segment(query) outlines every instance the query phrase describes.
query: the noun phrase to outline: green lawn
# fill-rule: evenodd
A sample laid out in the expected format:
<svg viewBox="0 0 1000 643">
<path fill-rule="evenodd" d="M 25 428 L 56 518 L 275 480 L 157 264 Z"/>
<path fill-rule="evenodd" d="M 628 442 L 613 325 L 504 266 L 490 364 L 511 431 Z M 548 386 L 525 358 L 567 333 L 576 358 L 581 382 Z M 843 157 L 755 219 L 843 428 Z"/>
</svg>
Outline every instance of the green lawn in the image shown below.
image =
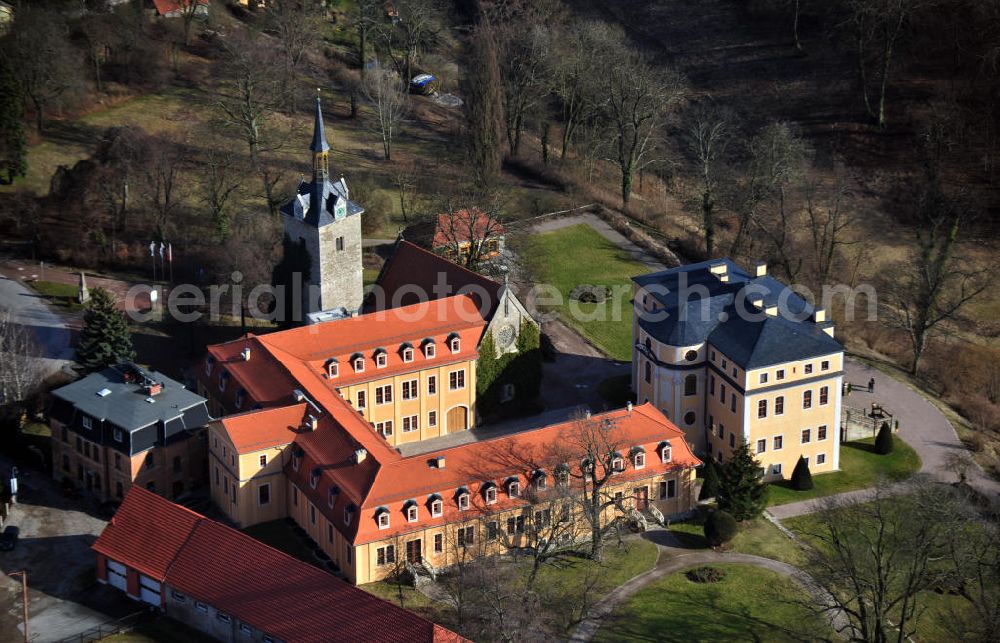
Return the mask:
<svg viewBox="0 0 1000 643">
<path fill-rule="evenodd" d="M 284 520 L 280 519 L 251 526 L 245 529 L 244 533 L 264 543 L 310 564 L 315 564 L 317 560 L 303 539 L 298 536 L 293 526 Z"/>
<path fill-rule="evenodd" d="M 28 282 L 28 285 L 55 305 L 72 310 L 77 310 L 83 308 L 77 301 L 79 291 L 78 286 L 70 284 L 66 284 L 39 280 Z"/>
<path fill-rule="evenodd" d="M 715 583 L 696 583 L 689 580 L 683 572 L 672 574 L 643 588 L 615 610 L 595 637 L 597 641 L 771 641 L 830 640 L 834 634 L 828 624 L 795 601 L 803 596 L 802 589 L 792 581 L 776 573 L 750 566 L 726 564 L 713 566 L 726 572 L 725 578 Z"/>
<path fill-rule="evenodd" d="M 885 457 L 874 452 L 874 439 L 869 439 L 841 444 L 840 459 L 841 471 L 813 476 L 814 488 L 808 491 L 797 491 L 788 486 L 788 482 L 772 483 L 769 490 L 769 502 L 771 506 L 826 496 L 852 490 L 873 486 L 879 479 L 884 477 L 890 481 L 898 481 L 909 477 L 920 469 L 921 461 L 916 451 L 896 436 L 894 451 Z"/>
<path fill-rule="evenodd" d="M 804 561 L 804 555 L 800 547 L 780 531 L 775 525 L 763 518 L 758 518 L 740 524 L 737 536 L 724 548 L 728 551 L 750 554 L 778 560 L 794 565 L 801 565 Z M 704 535 L 704 516 L 708 513 L 704 511 L 690 521 L 670 524 L 670 533 L 687 548 L 698 549 L 709 548 Z"/>
<path fill-rule="evenodd" d="M 534 236 L 528 245 L 526 257 L 537 283 L 554 286 L 561 296 L 561 303 L 550 307 L 568 324 L 577 329 L 603 351 L 616 360 L 631 361 L 632 329 L 631 277 L 649 272 L 644 265 L 633 260 L 627 253 L 585 224 L 581 224 Z M 583 284 L 605 286 L 612 289 L 612 296 L 603 304 L 587 304 L 569 300 L 568 294 L 577 286 Z"/>
</svg>

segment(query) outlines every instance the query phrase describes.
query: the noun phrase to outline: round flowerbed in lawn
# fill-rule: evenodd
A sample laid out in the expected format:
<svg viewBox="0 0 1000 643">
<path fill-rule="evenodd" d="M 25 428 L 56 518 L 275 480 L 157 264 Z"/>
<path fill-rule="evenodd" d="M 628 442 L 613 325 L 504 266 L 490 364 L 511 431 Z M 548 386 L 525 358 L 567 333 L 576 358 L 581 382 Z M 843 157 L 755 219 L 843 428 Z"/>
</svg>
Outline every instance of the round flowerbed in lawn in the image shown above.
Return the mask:
<svg viewBox="0 0 1000 643">
<path fill-rule="evenodd" d="M 649 584 L 616 608 L 597 633 L 595 640 L 608 642 L 628 640 L 659 641 L 792 641 L 833 639 L 834 635 L 828 622 L 810 611 L 807 605 L 797 603 L 808 596 L 796 582 L 778 573 L 748 565 L 734 564 L 712 565 L 725 576 L 713 583 L 691 582 L 684 571 L 672 574 Z"/>
<path fill-rule="evenodd" d="M 725 571 L 716 567 L 705 566 L 692 569 L 685 573 L 689 581 L 697 583 L 716 583 L 722 581 L 726 575 Z"/>
</svg>

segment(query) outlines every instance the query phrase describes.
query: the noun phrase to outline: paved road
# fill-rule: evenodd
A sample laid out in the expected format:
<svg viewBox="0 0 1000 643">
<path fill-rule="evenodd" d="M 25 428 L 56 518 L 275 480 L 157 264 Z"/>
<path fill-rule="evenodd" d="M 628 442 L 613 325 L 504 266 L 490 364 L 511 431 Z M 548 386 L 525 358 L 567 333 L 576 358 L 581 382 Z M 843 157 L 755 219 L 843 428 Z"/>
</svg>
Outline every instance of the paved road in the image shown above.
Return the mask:
<svg viewBox="0 0 1000 643">
<path fill-rule="evenodd" d="M 32 330 L 36 337 L 43 356 L 41 360 L 44 369 L 48 372 L 56 372 L 72 361 L 73 355 L 70 329 L 65 319 L 53 310 L 46 302 L 27 286 L 4 275 L 0 275 L 0 306 L 10 310 L 18 323 Z"/>
<path fill-rule="evenodd" d="M 89 548 L 107 523 L 85 511 L 80 503 L 65 500 L 53 480 L 43 473 L 22 468 L 17 505 L 13 507 L 8 523 L 20 527 L 20 541 L 13 552 L 0 552 L 0 570 L 8 572 L 26 569 L 28 573 L 29 595 L 29 632 L 32 641 L 56 641 L 136 611 L 138 606 L 119 593 L 97 584 L 94 578 L 94 554 Z M 23 629 L 20 579 L 12 578 L 0 573 L 0 642 L 21 640 Z M 6 476 L 11 461 L 0 455 L 0 471 Z"/>
<path fill-rule="evenodd" d="M 879 370 L 849 358 L 846 362 L 846 380 L 859 387 L 867 387 L 868 379 L 875 378 L 874 392 L 854 390 L 845 400 L 845 404 L 859 408 L 867 408 L 874 402 L 880 403 L 899 420 L 899 436 L 917 452 L 923 462 L 920 472 L 943 482 L 954 482 L 958 477 L 949 465 L 949 458 L 957 454 L 967 454 L 952 425 L 940 410 L 920 393 Z M 974 466 L 968 472 L 968 481 L 975 489 L 996 501 L 1000 500 L 1000 484 L 985 474 L 981 468 Z M 769 512 L 778 519 L 788 518 L 817 511 L 824 499 L 818 499 L 771 507 Z M 867 494 L 865 489 L 837 495 L 846 500 L 863 500 Z"/>
<path fill-rule="evenodd" d="M 812 596 L 819 605 L 829 604 L 825 594 L 805 572 L 787 563 L 754 555 L 731 552 L 719 552 L 712 550 L 693 550 L 682 548 L 670 532 L 662 528 L 645 532 L 644 537 L 658 545 L 659 556 L 653 569 L 634 577 L 614 590 L 592 608 L 589 614 L 576 628 L 570 640 L 581 643 L 591 640 L 611 613 L 620 605 L 646 586 L 674 573 L 700 565 L 734 563 L 751 565 L 772 571 L 795 581 Z M 843 614 L 838 613 L 831 618 L 831 625 L 840 632 L 847 626 L 847 621 Z"/>
</svg>

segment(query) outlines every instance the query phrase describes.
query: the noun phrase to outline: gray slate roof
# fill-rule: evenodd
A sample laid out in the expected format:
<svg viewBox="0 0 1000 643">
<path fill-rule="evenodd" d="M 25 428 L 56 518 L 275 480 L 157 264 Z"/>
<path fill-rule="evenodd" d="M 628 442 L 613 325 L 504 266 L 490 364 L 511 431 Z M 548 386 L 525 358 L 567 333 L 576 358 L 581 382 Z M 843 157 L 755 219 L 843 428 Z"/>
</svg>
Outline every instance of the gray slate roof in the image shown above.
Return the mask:
<svg viewBox="0 0 1000 643">
<path fill-rule="evenodd" d="M 345 218 L 363 213 L 364 209 L 358 204 L 348 199 L 348 191 L 345 180 L 342 178 L 335 182 L 324 180 L 319 183 L 302 181 L 299 185 L 295 196 L 279 210 L 285 215 L 296 218 L 318 228 L 329 224 L 335 221 L 335 209 L 338 200 L 343 200 L 345 204 Z"/>
<path fill-rule="evenodd" d="M 730 259 L 723 259 L 687 265 L 633 278 L 634 283 L 651 290 L 652 295 L 664 308 L 664 313 L 653 315 L 640 315 L 639 326 L 658 341 L 671 346 L 689 346 L 708 341 L 744 369 L 753 369 L 794 360 L 842 352 L 842 345 L 823 331 L 830 323 L 813 323 L 809 317 L 815 310 L 812 306 L 784 284 L 770 276 L 753 277 Z M 756 312 L 745 299 L 761 298 L 766 306 L 778 306 L 778 315 L 772 316 Z M 709 269 L 721 261 L 726 264 L 729 281 L 723 282 Z"/>
<path fill-rule="evenodd" d="M 163 387 L 160 393 L 152 397 L 152 403 L 146 401 L 148 396 L 144 391 L 141 381 L 124 382 L 123 367 L 112 367 L 85 377 L 52 392 L 53 396 L 71 404 L 88 416 L 111 423 L 118 427 L 130 431 L 157 423 L 165 424 L 182 416 L 188 429 L 206 424 L 209 420 L 205 398 L 184 388 L 182 384 L 154 371 L 145 371 L 152 380 L 162 383 Z M 103 396 L 98 393 L 105 389 L 111 392 Z"/>
</svg>

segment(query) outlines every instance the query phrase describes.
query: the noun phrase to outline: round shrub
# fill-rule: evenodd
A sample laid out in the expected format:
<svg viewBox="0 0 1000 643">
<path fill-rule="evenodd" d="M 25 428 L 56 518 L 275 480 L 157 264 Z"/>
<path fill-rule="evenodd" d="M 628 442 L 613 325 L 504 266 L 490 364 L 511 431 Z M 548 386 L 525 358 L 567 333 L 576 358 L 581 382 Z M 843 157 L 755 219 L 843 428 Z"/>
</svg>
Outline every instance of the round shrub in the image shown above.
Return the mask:
<svg viewBox="0 0 1000 643">
<path fill-rule="evenodd" d="M 570 292 L 569 297 L 584 303 L 601 303 L 605 301 L 610 293 L 610 289 L 603 286 L 597 286 L 586 284 L 582 284 L 577 286 Z"/>
<path fill-rule="evenodd" d="M 734 517 L 725 511 L 717 510 L 712 513 L 707 517 L 704 528 L 705 537 L 712 547 L 717 547 L 726 543 L 732 540 L 738 532 L 738 525 Z"/>
<path fill-rule="evenodd" d="M 705 566 L 692 569 L 686 572 L 686 576 L 691 582 L 700 583 L 714 583 L 719 582 L 725 578 L 726 574 L 724 570 L 713 567 Z"/>
</svg>

